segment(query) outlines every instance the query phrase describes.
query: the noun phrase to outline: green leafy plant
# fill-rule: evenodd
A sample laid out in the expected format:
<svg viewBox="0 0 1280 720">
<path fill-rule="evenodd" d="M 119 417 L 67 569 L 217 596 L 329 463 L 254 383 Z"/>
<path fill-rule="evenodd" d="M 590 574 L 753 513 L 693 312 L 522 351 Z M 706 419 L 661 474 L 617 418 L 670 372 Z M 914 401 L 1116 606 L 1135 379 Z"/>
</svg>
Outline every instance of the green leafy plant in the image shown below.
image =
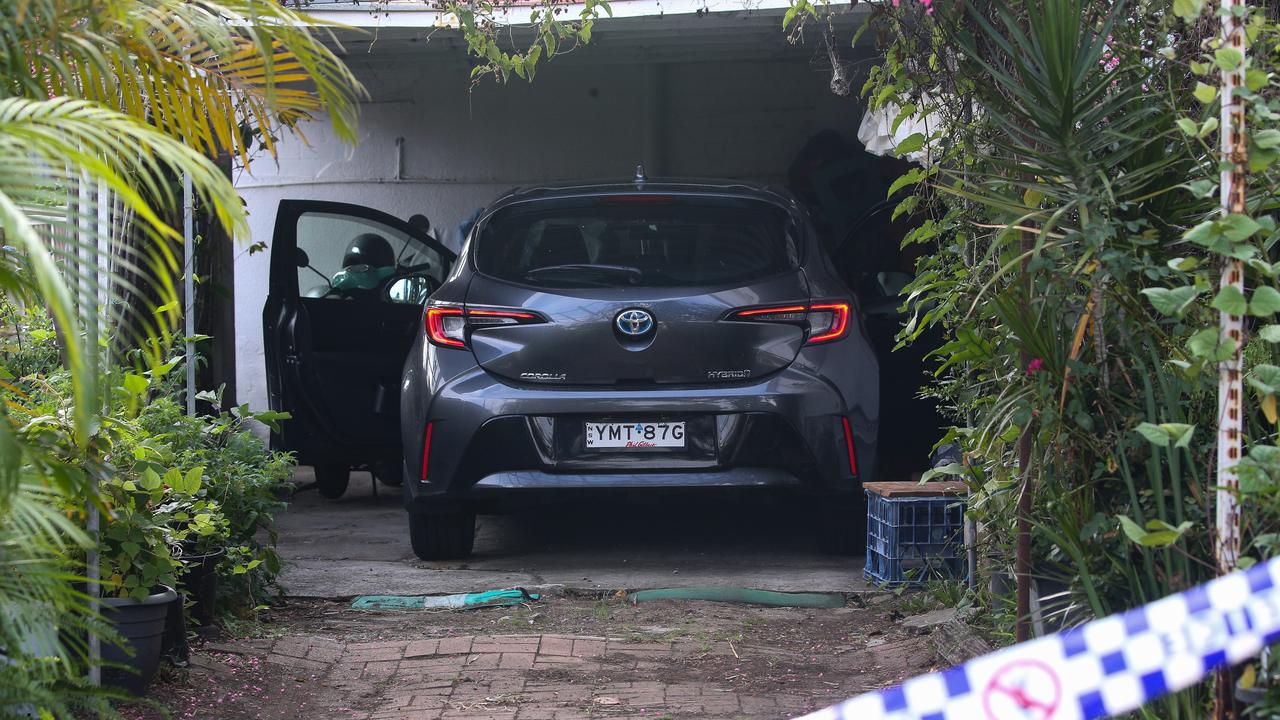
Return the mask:
<svg viewBox="0 0 1280 720">
<path fill-rule="evenodd" d="M 72 717 L 79 706 L 110 715 L 104 695 L 86 686 L 85 645 L 73 638 L 110 635 L 89 610 L 79 557 L 97 546 L 83 527 L 86 507 L 104 513 L 103 542 L 114 576 L 138 578 L 129 593 L 169 577 L 173 562 L 159 551 L 180 532 L 202 532 L 203 524 L 161 511 L 153 492 L 115 464 L 112 454 L 130 431 L 140 396 L 137 378 L 165 367 L 178 318 L 176 246 L 182 235 L 171 224 L 178 207 L 177 179 L 188 177 L 200 207 L 234 235 L 246 231 L 244 210 L 230 180 L 209 157 L 223 152 L 247 162 L 250 142 L 259 142 L 271 153 L 277 131 L 294 131 L 313 113 L 327 113 L 339 137 L 352 140 L 361 88 L 306 15 L 269 0 L 20 0 L 0 5 L 0 225 L 0 412 L 0 621 L 0 711 L 20 706 L 44 717 Z M 126 359 L 134 377 L 106 371 Z"/>
<path fill-rule="evenodd" d="M 873 3 L 869 22 L 884 54 L 862 89 L 870 107 L 894 118 L 919 120 L 926 129 L 902 140 L 898 152 L 925 152 L 930 163 L 893 183 L 899 213 L 923 217 L 903 244 L 929 244 L 906 291 L 909 319 L 899 338 L 905 344 L 940 329 L 944 334 L 931 389 L 956 424 L 947 439 L 962 444 L 966 462 L 948 470 L 971 484 L 970 515 L 983 523 L 983 573 L 1007 578 L 1013 565 L 1020 490 L 1030 487 L 1033 573 L 1042 585 L 1065 586 L 1050 613 L 1067 624 L 1118 611 L 1186 588 L 1215 575 L 1212 546 L 1217 366 L 1234 348 L 1219 339 L 1218 312 L 1246 315 L 1248 386 L 1255 401 L 1244 420 L 1251 451 L 1241 469 L 1248 562 L 1271 556 L 1276 507 L 1256 499 L 1269 486 L 1280 382 L 1273 343 L 1280 341 L 1276 208 L 1280 205 L 1280 132 L 1280 27 L 1275 6 L 1255 7 L 1244 16 L 1250 42 L 1246 87 L 1239 91 L 1249 125 L 1247 212 L 1220 216 L 1218 209 L 1218 71 L 1243 60 L 1218 39 L 1218 23 L 1200 0 L 1104 3 L 1076 0 L 936 1 L 925 3 Z M 1171 698 L 1145 712 L 1152 718 L 1202 718 L 1204 688 Z M 1218 289 L 1223 257 L 1245 261 L 1247 291 Z M 792 24 L 822 16 L 823 6 L 797 2 Z M 978 596 L 1010 622 L 999 597 Z"/>
</svg>

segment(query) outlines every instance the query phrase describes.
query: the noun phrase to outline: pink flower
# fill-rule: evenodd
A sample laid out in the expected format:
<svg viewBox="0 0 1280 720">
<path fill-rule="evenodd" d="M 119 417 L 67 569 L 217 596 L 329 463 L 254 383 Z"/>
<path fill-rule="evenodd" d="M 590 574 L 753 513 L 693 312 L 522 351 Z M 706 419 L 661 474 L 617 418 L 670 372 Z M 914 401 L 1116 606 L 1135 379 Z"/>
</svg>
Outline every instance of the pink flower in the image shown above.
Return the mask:
<svg viewBox="0 0 1280 720">
<path fill-rule="evenodd" d="M 1029 377 L 1033 375 L 1044 370 L 1044 363 L 1042 359 L 1038 358 L 1035 358 L 1029 362 L 1026 369 L 1026 373 Z"/>
</svg>

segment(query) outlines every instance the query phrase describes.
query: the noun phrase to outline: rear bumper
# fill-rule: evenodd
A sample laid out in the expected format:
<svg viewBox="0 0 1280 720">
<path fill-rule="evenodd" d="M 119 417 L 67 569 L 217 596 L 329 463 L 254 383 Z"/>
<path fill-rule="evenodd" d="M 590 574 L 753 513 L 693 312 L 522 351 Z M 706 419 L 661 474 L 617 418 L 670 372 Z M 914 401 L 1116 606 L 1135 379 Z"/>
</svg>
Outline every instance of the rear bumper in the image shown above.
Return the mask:
<svg viewBox="0 0 1280 720">
<path fill-rule="evenodd" d="M 785 470 L 766 468 L 738 468 L 733 470 L 710 472 L 563 474 L 534 471 L 514 471 L 493 473 L 472 486 L 472 493 L 479 497 L 490 491 L 545 490 L 642 489 L 649 488 L 778 487 L 794 487 L 799 485 L 798 479 Z"/>
<path fill-rule="evenodd" d="M 862 479 L 869 479 L 875 463 L 875 417 L 868 417 L 825 378 L 795 366 L 756 382 L 706 387 L 650 387 L 643 390 L 594 389 L 515 385 L 474 366 L 441 385 L 438 391 L 415 400 L 411 386 L 403 397 L 406 507 L 412 512 L 444 511 L 466 503 L 541 491 L 607 489 L 742 487 L 778 487 L 825 494 L 858 494 Z M 688 426 L 688 448 L 674 451 L 583 451 L 579 435 L 586 420 L 685 420 Z M 850 468 L 843 422 L 850 422 L 859 473 Z M 421 480 L 425 429 L 429 421 L 433 426 L 426 480 Z"/>
</svg>

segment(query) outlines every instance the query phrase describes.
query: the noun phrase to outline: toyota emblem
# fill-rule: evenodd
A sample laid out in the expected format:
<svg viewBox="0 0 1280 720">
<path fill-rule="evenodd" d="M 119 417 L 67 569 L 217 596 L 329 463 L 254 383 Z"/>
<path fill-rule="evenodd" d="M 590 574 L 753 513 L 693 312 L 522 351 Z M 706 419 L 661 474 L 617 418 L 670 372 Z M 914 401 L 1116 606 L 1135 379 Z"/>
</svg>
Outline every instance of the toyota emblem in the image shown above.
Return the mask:
<svg viewBox="0 0 1280 720">
<path fill-rule="evenodd" d="M 654 318 L 648 311 L 637 309 L 630 309 L 619 313 L 615 319 L 615 325 L 622 334 L 634 337 L 644 335 L 654 328 Z"/>
</svg>

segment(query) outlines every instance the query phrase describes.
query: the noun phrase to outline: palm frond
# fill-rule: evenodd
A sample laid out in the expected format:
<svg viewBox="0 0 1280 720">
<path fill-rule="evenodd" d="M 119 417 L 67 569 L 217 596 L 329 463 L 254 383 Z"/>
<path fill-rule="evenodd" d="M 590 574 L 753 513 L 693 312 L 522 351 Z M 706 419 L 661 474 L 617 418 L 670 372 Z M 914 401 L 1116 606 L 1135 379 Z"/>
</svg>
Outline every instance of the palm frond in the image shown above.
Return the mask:
<svg viewBox="0 0 1280 720">
<path fill-rule="evenodd" d="M 274 152 L 272 132 L 277 125 L 296 131 L 300 122 L 324 111 L 340 139 L 354 141 L 361 88 L 345 64 L 320 40 L 329 29 L 318 26 L 310 17 L 278 3 L 261 0 L 24 0 L 0 13 L 0 61 L 7 65 L 8 93 L 30 97 L 69 95 L 97 101 L 147 122 L 205 154 L 233 153 L 247 164 L 252 137 L 244 128 L 256 128 L 268 150 Z"/>
<path fill-rule="evenodd" d="M 232 233 L 245 230 L 245 214 L 234 189 L 213 163 L 194 150 L 131 117 L 88 101 L 63 98 L 39 101 L 11 97 L 0 101 L 0 172 L 0 225 L 8 242 L 25 254 L 34 283 L 64 337 L 68 366 L 75 379 L 76 425 L 82 440 L 89 433 L 93 416 L 100 406 L 95 358 L 100 337 L 85 334 L 97 319 L 100 271 L 115 256 L 153 281 L 160 307 L 177 302 L 177 292 L 172 280 L 176 263 L 172 245 L 181 238 L 161 217 L 158 208 L 174 204 L 169 180 L 187 172 L 198 195 Z M 101 229 L 91 209 L 67 207 L 69 190 L 85 182 L 105 187 L 136 217 L 138 229 L 151 240 L 130 251 Z M 145 318 L 144 327 L 166 339 L 172 331 L 176 315 Z M 59 244 L 78 261 L 58 263 Z M 77 302 L 72 286 L 91 302 Z"/>
</svg>

